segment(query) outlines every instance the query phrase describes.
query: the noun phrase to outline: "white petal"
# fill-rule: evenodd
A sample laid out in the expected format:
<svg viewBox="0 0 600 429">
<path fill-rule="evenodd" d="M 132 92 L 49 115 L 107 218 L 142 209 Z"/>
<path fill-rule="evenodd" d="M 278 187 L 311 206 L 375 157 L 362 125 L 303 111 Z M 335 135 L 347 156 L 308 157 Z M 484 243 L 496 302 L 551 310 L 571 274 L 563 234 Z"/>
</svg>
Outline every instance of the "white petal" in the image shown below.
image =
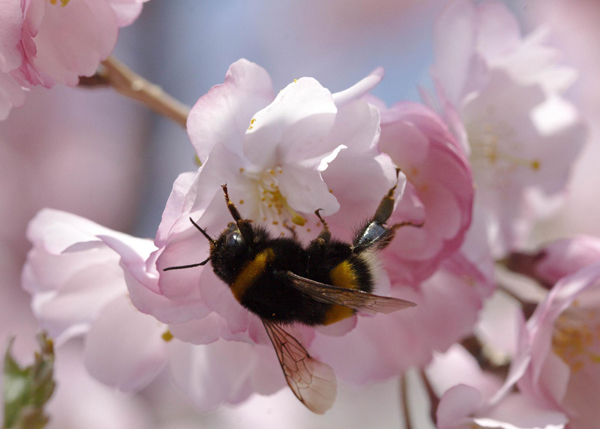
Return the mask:
<svg viewBox="0 0 600 429">
<path fill-rule="evenodd" d="M 161 335 L 166 331 L 166 327 L 155 319 L 138 311 L 124 294 L 110 303 L 102 310 L 92 327 L 86 339 L 85 352 L 85 365 L 89 373 L 103 383 L 127 391 L 135 391 L 142 388 L 155 378 L 162 369 L 166 360 L 166 344 Z"/>
</svg>

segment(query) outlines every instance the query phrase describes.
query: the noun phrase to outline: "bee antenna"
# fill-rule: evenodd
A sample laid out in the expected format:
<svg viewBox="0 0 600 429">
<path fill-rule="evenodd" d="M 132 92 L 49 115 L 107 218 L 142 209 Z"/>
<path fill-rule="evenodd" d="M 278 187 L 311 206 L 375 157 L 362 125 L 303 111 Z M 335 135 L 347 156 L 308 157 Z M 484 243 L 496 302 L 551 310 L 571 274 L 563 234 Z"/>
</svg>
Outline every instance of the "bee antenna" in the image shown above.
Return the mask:
<svg viewBox="0 0 600 429">
<path fill-rule="evenodd" d="M 162 270 L 165 271 L 176 270 L 180 269 L 195 268 L 193 267 L 203 266 L 210 261 L 211 258 L 210 257 L 205 260 L 199 263 L 187 265 L 180 266 L 176 266 L 165 268 Z"/>
<path fill-rule="evenodd" d="M 206 231 L 202 228 L 190 217 L 189 219 L 194 226 L 208 239 L 212 246 L 213 245 L 215 244 L 215 241 L 208 235 Z"/>
</svg>

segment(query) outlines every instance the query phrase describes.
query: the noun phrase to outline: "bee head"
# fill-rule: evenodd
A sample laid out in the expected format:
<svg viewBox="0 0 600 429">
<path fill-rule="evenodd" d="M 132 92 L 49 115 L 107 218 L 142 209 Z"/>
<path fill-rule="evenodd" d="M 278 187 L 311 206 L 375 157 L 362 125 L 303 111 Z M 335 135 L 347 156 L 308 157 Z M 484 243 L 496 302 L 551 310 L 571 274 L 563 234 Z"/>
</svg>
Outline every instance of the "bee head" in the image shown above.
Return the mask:
<svg viewBox="0 0 600 429">
<path fill-rule="evenodd" d="M 211 259 L 214 272 L 223 280 L 227 283 L 231 283 L 235 278 L 238 271 L 248 259 L 252 257 L 252 249 L 250 243 L 247 242 L 235 223 L 231 222 L 216 240 L 211 248 Z"/>
</svg>

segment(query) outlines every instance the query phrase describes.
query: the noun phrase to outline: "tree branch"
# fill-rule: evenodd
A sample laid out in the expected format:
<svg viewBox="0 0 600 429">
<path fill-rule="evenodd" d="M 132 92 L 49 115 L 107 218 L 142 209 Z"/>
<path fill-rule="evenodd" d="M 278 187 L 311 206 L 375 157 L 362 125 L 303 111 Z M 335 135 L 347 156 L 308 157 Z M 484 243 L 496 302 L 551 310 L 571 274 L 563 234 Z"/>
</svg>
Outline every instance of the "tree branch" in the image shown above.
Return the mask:
<svg viewBox="0 0 600 429">
<path fill-rule="evenodd" d="M 79 85 L 85 87 L 104 87 L 109 86 L 115 89 L 119 93 L 135 100 L 145 105 L 155 112 L 168 118 L 174 121 L 185 128 L 190 108 L 163 91 L 161 87 L 150 82 L 134 72 L 116 58 L 111 56 L 107 60 L 103 61 L 101 69 L 94 75 L 90 77 L 80 77 Z"/>
</svg>

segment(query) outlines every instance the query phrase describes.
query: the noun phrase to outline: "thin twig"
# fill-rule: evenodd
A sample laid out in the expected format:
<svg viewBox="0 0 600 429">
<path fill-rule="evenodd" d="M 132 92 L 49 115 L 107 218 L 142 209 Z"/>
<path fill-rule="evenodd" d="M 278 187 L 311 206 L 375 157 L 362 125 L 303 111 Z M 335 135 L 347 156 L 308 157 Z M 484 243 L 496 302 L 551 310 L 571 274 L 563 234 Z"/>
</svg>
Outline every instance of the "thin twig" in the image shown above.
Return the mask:
<svg viewBox="0 0 600 429">
<path fill-rule="evenodd" d="M 439 398 L 435 392 L 424 370 L 420 369 L 420 374 L 427 392 L 430 402 L 430 416 L 433 423 L 435 424 L 437 420 L 437 410 L 440 402 Z"/>
<path fill-rule="evenodd" d="M 401 394 L 402 406 L 404 421 L 404 425 L 405 429 L 412 429 L 412 426 L 410 416 L 410 409 L 408 401 L 408 386 L 406 372 L 401 377 L 400 384 L 401 382 Z"/>
<path fill-rule="evenodd" d="M 174 121 L 185 128 L 190 108 L 163 91 L 162 88 L 148 81 L 134 72 L 113 56 L 102 62 L 102 68 L 94 76 L 88 77 L 80 77 L 80 86 L 89 87 L 111 86 L 119 93 L 138 101 L 147 106 L 155 112 L 168 118 Z"/>
</svg>

